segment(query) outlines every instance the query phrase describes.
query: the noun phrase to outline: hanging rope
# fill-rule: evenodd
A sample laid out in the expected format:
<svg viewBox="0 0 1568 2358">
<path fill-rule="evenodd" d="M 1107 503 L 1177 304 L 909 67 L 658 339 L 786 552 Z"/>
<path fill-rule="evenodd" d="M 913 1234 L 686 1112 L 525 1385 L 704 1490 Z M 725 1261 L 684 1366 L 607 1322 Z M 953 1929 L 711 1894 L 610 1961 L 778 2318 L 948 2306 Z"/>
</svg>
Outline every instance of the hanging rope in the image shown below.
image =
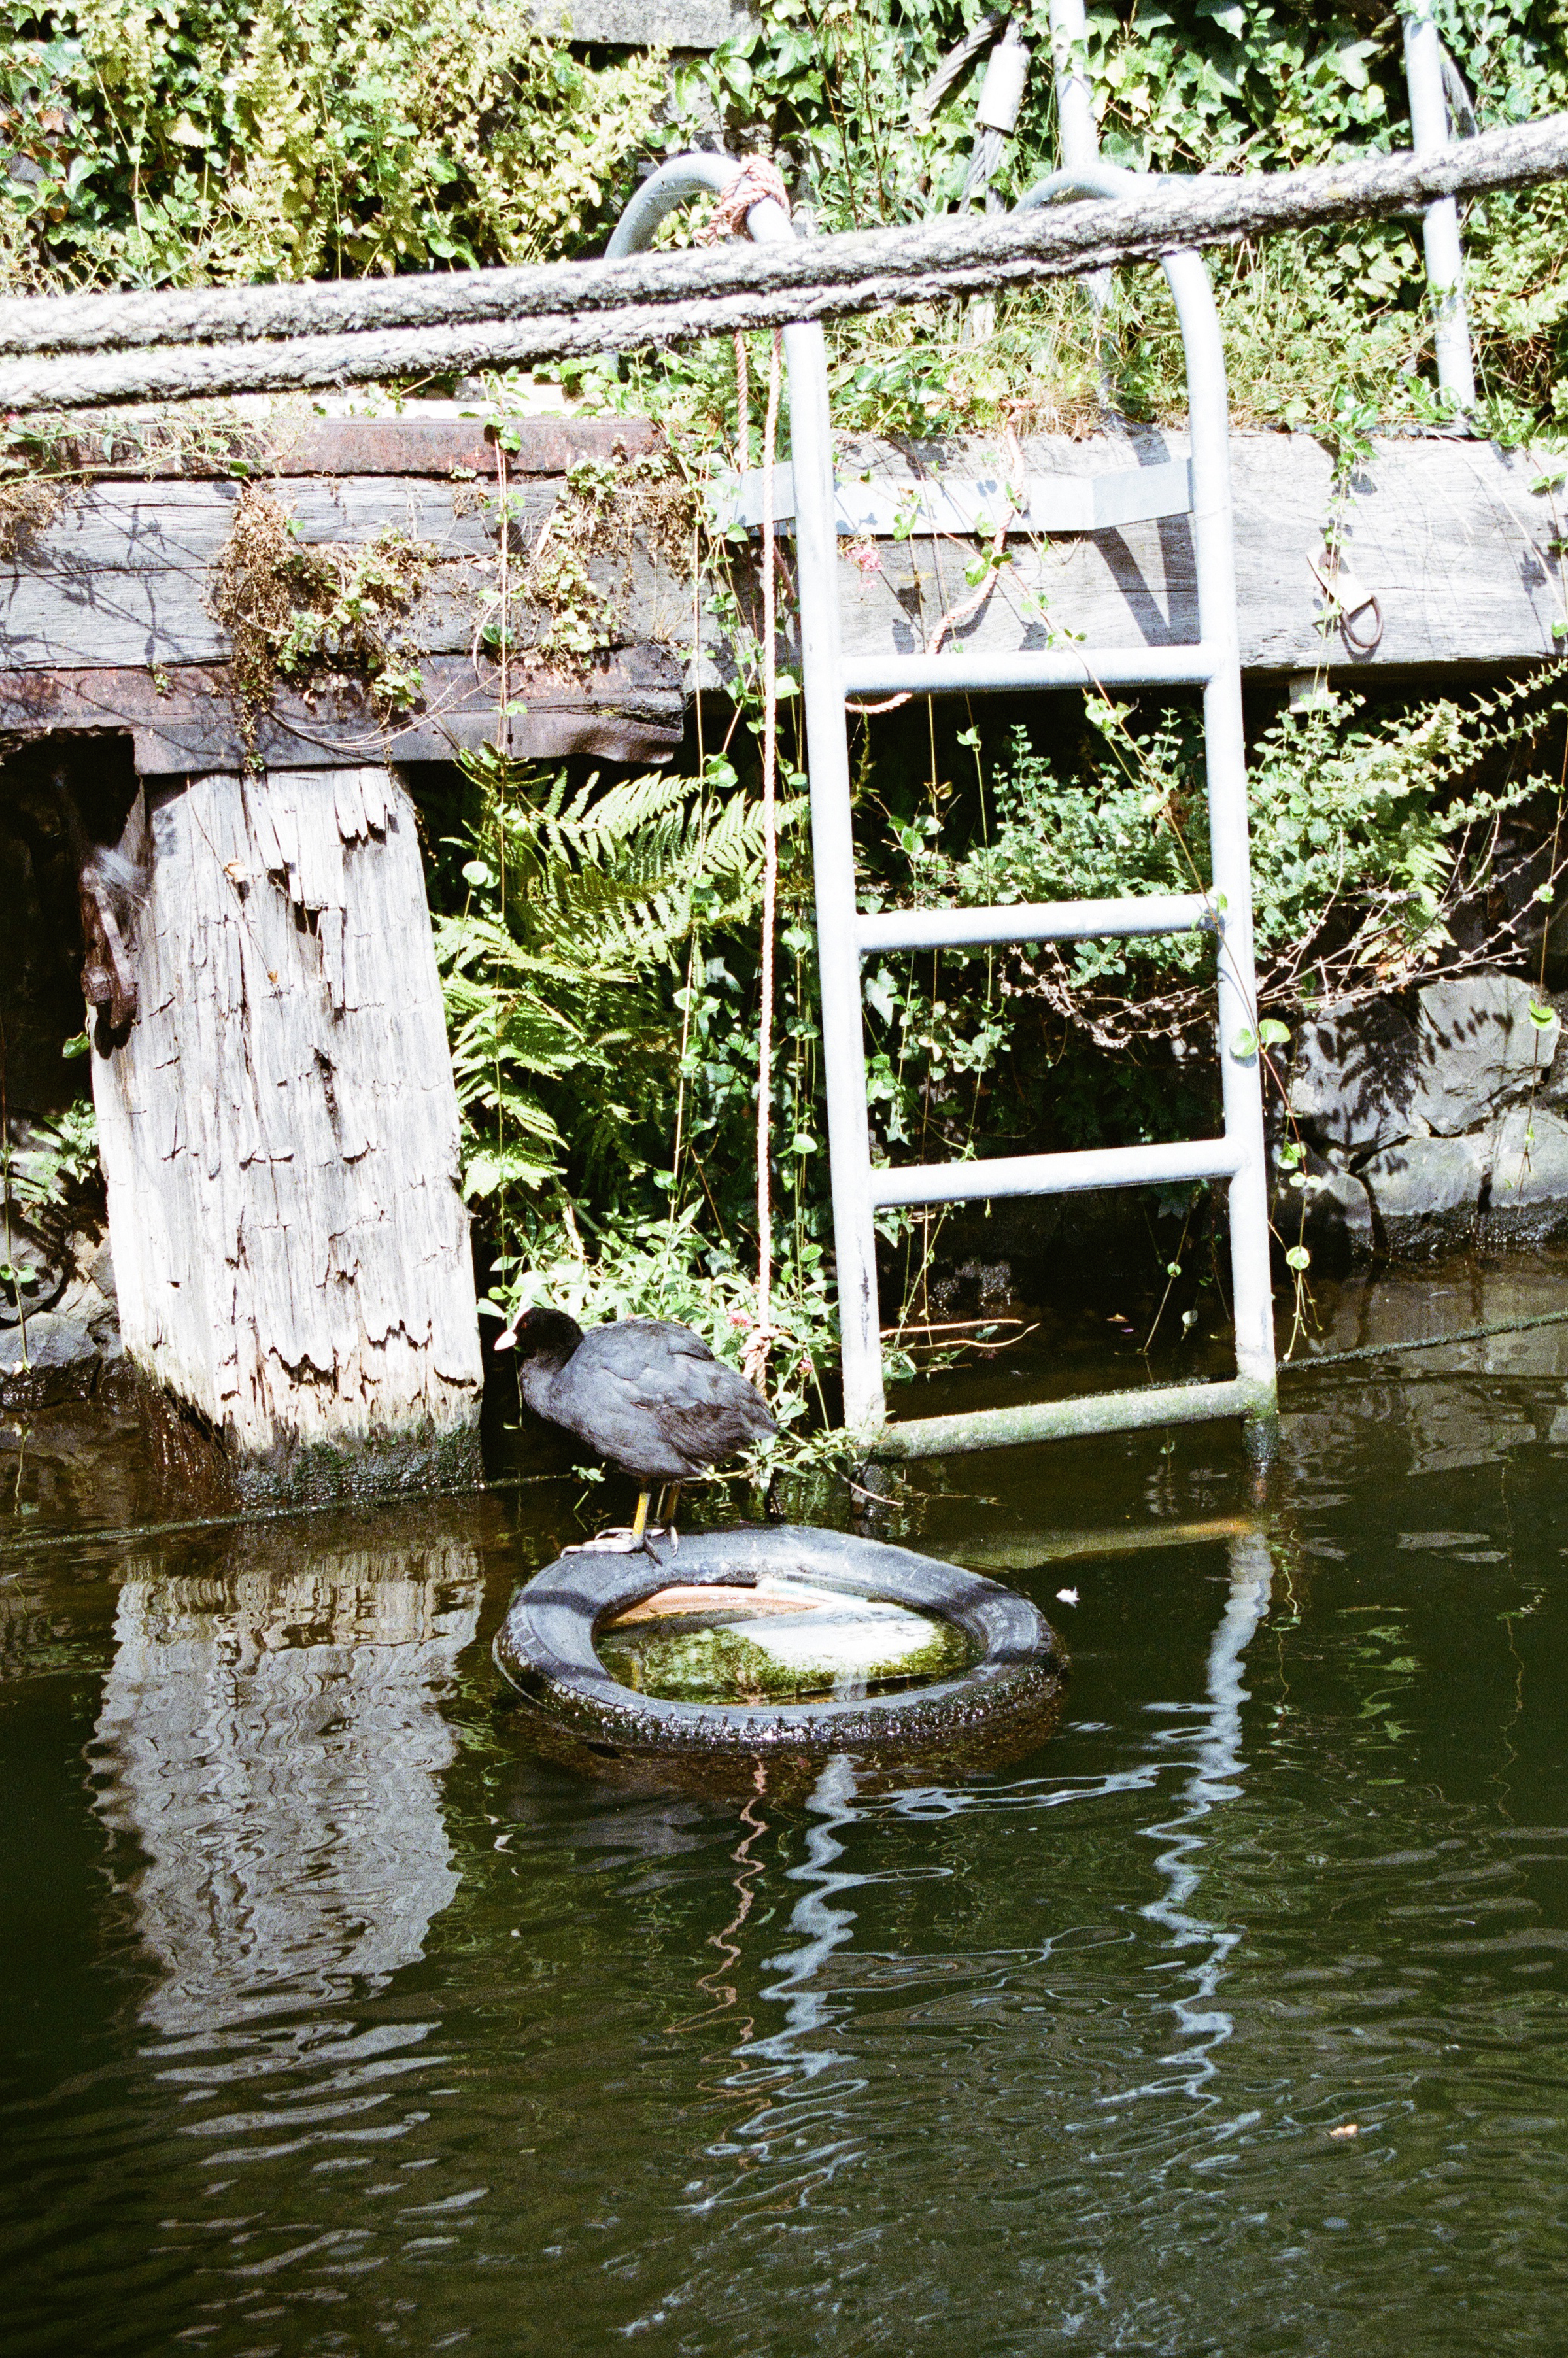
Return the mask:
<svg viewBox="0 0 1568 2358">
<path fill-rule="evenodd" d="M 744 336 L 737 332 L 733 340 L 737 381 L 737 440 L 735 464 L 737 473 L 742 475 L 750 470 L 750 412 L 748 360 Z"/>
<path fill-rule="evenodd" d="M 773 1334 L 771 1313 L 771 1083 L 774 990 L 774 942 L 777 889 L 776 789 L 777 743 L 776 582 L 773 473 L 782 377 L 782 332 L 773 334 L 762 449 L 762 663 L 763 683 L 762 786 L 763 861 L 756 1152 L 757 1164 L 758 1273 L 756 1320 L 743 1356 L 744 1373 L 760 1390 L 763 1388 Z"/>
<path fill-rule="evenodd" d="M 783 372 L 782 330 L 773 330 L 762 455 L 762 617 L 763 719 L 762 759 L 763 858 L 756 1140 L 758 1252 L 757 1303 L 754 1320 L 742 1354 L 747 1379 L 762 1390 L 772 1341 L 771 1102 L 777 881 L 776 799 L 777 748 L 777 635 L 774 472 Z M 710 220 L 697 234 L 697 243 L 711 244 L 747 234 L 750 212 L 759 202 L 773 201 L 787 218 L 791 208 L 781 172 L 768 157 L 752 155 L 719 197 Z M 749 459 L 749 375 L 744 339 L 735 334 L 740 471 L 745 471 Z"/>
</svg>

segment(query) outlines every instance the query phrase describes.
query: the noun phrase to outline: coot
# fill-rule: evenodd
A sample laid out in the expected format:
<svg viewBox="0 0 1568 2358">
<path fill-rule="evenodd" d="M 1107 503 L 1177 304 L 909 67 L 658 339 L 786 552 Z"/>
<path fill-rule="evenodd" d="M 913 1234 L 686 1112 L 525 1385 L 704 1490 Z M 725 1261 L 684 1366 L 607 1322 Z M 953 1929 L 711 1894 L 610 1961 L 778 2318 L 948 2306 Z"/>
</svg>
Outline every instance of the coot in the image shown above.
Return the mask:
<svg viewBox="0 0 1568 2358">
<path fill-rule="evenodd" d="M 640 1317 L 611 1321 L 586 1334 L 568 1314 L 539 1305 L 519 1317 L 514 1329 L 523 1398 L 535 1413 L 568 1431 L 637 1480 L 641 1493 L 630 1542 L 644 1545 L 650 1497 L 656 1485 L 679 1486 L 777 1429 L 760 1394 L 744 1378 L 718 1359 L 697 1334 L 677 1323 Z"/>
</svg>

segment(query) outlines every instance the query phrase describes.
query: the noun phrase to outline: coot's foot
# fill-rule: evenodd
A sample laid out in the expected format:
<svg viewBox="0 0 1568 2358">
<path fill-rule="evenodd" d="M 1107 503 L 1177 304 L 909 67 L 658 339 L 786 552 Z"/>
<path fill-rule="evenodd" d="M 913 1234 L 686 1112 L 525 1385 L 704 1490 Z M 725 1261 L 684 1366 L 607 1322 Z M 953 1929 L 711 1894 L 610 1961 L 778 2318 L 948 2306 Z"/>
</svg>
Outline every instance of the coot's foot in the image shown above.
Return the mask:
<svg viewBox="0 0 1568 2358">
<path fill-rule="evenodd" d="M 613 1527 L 595 1535 L 587 1541 L 573 1544 L 563 1549 L 561 1553 L 582 1552 L 646 1552 L 655 1563 L 659 1561 L 651 1543 L 655 1540 L 669 1539 L 673 1547 L 678 1547 L 678 1531 L 659 1526 L 647 1526 L 640 1532 L 630 1527 Z"/>
</svg>

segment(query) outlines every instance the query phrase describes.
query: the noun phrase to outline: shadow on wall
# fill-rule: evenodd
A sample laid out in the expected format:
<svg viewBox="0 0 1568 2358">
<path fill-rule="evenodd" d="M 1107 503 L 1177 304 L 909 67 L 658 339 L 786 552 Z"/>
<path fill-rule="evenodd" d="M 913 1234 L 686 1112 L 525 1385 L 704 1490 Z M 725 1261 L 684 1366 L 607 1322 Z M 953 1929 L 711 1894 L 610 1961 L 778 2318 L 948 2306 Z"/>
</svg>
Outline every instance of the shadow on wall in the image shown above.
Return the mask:
<svg viewBox="0 0 1568 2358">
<path fill-rule="evenodd" d="M 1536 1244 L 1568 1233 L 1568 1056 L 1559 1061 L 1560 1011 L 1517 976 L 1484 973 L 1437 979 L 1406 997 L 1319 1017 L 1300 1026 L 1293 1046 L 1287 1097 L 1291 1124 L 1278 1124 L 1274 1218 L 1288 1240 L 1301 1231 L 1321 1262 L 1348 1264 L 1379 1253 L 1421 1258 L 1459 1244 Z M 1306 1151 L 1300 1169 L 1292 1172 L 1278 1158 L 1293 1128 Z"/>
</svg>

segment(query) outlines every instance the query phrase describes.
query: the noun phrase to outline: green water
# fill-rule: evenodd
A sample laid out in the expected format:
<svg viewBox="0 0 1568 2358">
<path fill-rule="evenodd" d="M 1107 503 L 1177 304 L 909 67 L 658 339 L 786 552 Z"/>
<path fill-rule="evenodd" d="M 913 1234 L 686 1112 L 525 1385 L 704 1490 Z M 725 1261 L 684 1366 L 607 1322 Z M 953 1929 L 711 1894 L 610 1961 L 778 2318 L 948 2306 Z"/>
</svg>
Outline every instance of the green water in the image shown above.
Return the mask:
<svg viewBox="0 0 1568 2358">
<path fill-rule="evenodd" d="M 823 1658 L 801 1663 L 780 1660 L 750 1639 L 744 1627 L 672 1625 L 667 1619 L 602 1632 L 596 1650 L 611 1675 L 638 1692 L 677 1702 L 742 1704 L 780 1703 L 841 1693 L 848 1696 L 902 1692 L 963 1672 L 977 1652 L 956 1626 L 925 1617 L 927 1639 L 914 1652 L 897 1652 L 886 1661 L 864 1663 L 836 1678 L 831 1666 L 831 1640 Z"/>
<path fill-rule="evenodd" d="M 888 1538 L 1014 1573 L 1065 1632 L 1076 1664 L 1061 1733 L 1037 1754 L 973 1782 L 864 1794 L 840 1765 L 806 1802 L 635 1797 L 539 1767 L 497 1684 L 488 1643 L 514 1585 L 573 1534 L 578 1485 L 552 1478 L 513 1497 L 136 1543 L 92 1537 L 137 1507 L 135 1438 L 71 1416 L 0 1437 L 0 1541 L 76 1530 L 63 1551 L 0 1560 L 5 1828 L 0 2343 L 8 2353 L 375 2352 L 773 2353 L 1552 2353 L 1568 2343 L 1568 1326 L 1507 1341 L 1292 1379 L 1266 1531 L 1150 1550 L 1135 1541 L 1251 1508 L 1239 1439 L 1227 1427 L 921 1466 L 882 1525 Z M 1568 1270 L 1540 1265 L 1340 1292 L 1325 1303 L 1341 1345 L 1568 1304 Z M 1064 1528 L 1091 1533 L 1089 1552 L 1052 1559 Z"/>
</svg>

